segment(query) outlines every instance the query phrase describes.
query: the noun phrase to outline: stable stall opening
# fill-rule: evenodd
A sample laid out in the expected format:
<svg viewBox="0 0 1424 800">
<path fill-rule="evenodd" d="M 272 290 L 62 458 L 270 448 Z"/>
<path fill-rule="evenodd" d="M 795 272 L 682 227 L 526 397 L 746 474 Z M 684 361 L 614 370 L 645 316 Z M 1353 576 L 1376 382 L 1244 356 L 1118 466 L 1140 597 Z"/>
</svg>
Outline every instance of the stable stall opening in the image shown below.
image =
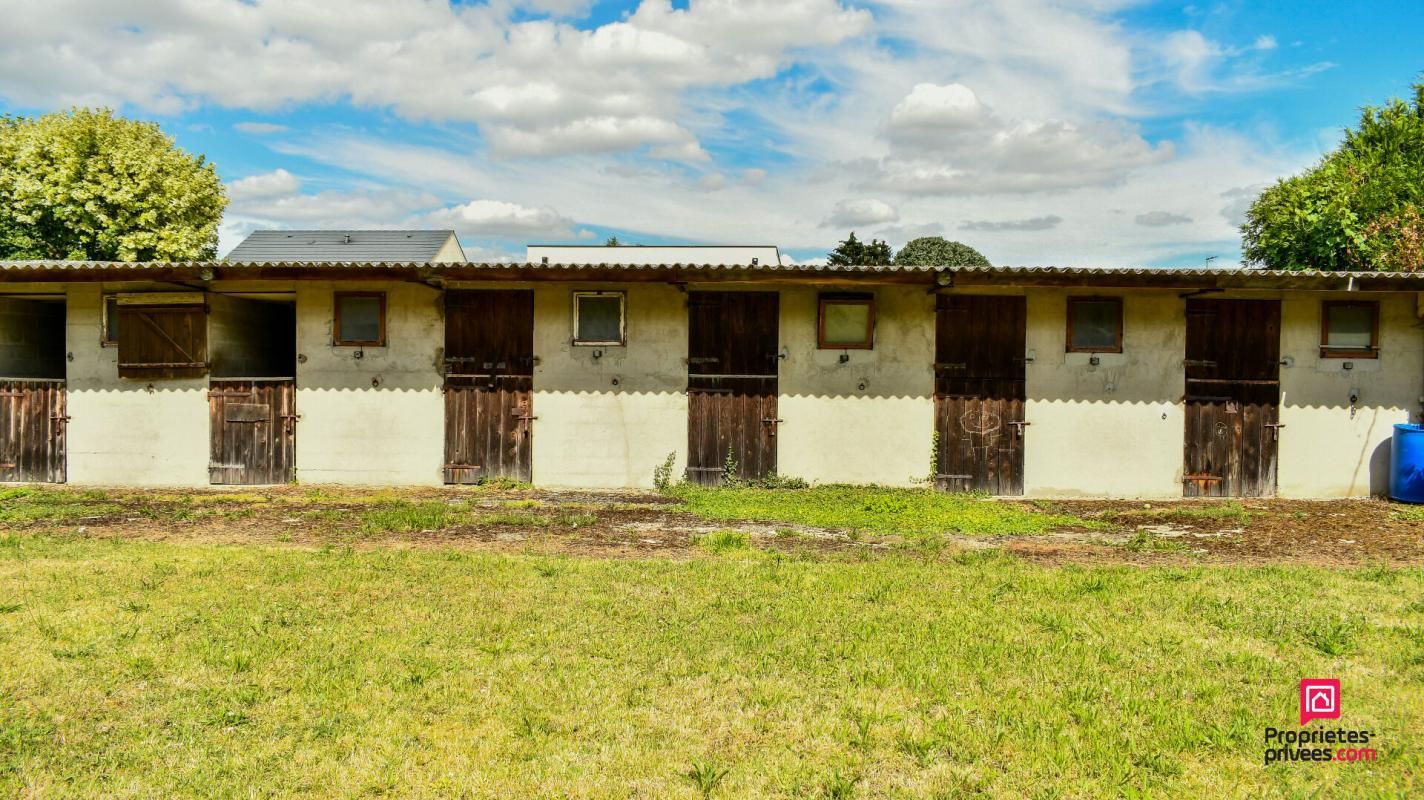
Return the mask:
<svg viewBox="0 0 1424 800">
<path fill-rule="evenodd" d="M 761 480 L 776 474 L 779 378 L 779 296 L 776 292 L 748 291 L 695 291 L 688 294 L 689 331 L 688 382 L 688 462 L 686 475 L 689 482 L 713 487 L 736 479 Z"/>
<path fill-rule="evenodd" d="M 504 477 L 529 482 L 532 478 L 533 368 L 533 292 L 528 290 L 452 290 L 445 293 L 445 340 L 444 363 L 445 431 L 444 482 L 448 484 L 473 484 Z"/>
<path fill-rule="evenodd" d="M 1020 296 L 939 295 L 937 304 L 935 379 L 936 487 L 953 491 L 980 491 L 995 495 L 1023 495 L 1024 486 L 1025 369 L 1026 299 Z"/>
<path fill-rule="evenodd" d="M 1184 454 L 1183 493 L 1186 497 L 1248 497 L 1273 496 L 1276 490 L 1279 428 L 1281 309 L 1278 300 L 1192 299 L 1186 303 L 1186 416 Z"/>
<path fill-rule="evenodd" d="M 216 485 L 261 485 L 287 483 L 295 479 L 295 420 L 296 320 L 294 297 L 284 295 L 212 295 L 209 299 L 209 339 L 211 358 L 209 397 L 210 423 L 210 482 Z"/>
<path fill-rule="evenodd" d="M 0 482 L 61 482 L 65 481 L 66 365 L 66 303 L 62 296 L 0 298 Z"/>
</svg>

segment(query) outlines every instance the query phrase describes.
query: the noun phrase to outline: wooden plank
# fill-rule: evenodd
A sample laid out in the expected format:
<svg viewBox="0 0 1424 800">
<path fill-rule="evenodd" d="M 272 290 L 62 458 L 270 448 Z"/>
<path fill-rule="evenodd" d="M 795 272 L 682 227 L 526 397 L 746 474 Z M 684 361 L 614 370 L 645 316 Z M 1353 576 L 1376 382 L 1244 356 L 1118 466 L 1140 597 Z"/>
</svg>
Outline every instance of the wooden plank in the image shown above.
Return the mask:
<svg viewBox="0 0 1424 800">
<path fill-rule="evenodd" d="M 490 477 L 509 477 L 528 481 L 532 476 L 532 419 L 532 415 L 533 333 L 533 292 L 526 290 L 451 290 L 445 295 L 446 351 L 445 479 L 447 483 L 474 483 Z"/>
</svg>

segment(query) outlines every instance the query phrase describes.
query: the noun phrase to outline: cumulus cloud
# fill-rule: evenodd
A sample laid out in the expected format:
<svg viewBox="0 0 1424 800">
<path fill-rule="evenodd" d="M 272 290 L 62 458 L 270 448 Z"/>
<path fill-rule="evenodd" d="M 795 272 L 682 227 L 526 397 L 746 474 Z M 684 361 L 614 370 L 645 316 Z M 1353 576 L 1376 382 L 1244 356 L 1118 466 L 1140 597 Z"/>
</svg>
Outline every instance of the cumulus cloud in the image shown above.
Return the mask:
<svg viewBox="0 0 1424 800">
<path fill-rule="evenodd" d="M 968 231 L 998 232 L 1011 231 L 1020 231 L 1024 232 L 1049 230 L 1058 226 L 1064 220 L 1056 215 L 1048 215 L 1023 219 L 989 221 L 991 220 L 965 221 L 959 226 L 959 230 Z"/>
<path fill-rule="evenodd" d="M 1060 120 L 1005 120 L 980 101 L 971 89 L 961 84 L 919 84 L 892 110 L 883 129 L 893 148 L 891 154 L 872 165 L 862 184 L 869 187 L 915 195 L 989 194 L 1057 190 L 1118 182 L 1130 170 L 1171 158 L 1171 144 L 1151 145 L 1125 122 L 1094 121 L 1082 125 Z"/>
<path fill-rule="evenodd" d="M 895 207 L 880 199 L 862 199 L 844 200 L 837 203 L 829 215 L 822 223 L 822 227 L 849 228 L 893 222 L 899 220 L 899 213 Z"/>
<path fill-rule="evenodd" d="M 509 202 L 490 200 L 474 200 L 464 204 L 435 211 L 425 216 L 423 221 L 436 227 L 449 227 L 478 236 L 500 236 L 518 239 L 533 237 L 566 238 L 573 236 L 573 222 L 550 207 L 529 207 Z"/>
<path fill-rule="evenodd" d="M 165 115 L 207 104 L 264 111 L 303 103 L 345 101 L 361 107 L 387 109 L 408 120 L 473 122 L 480 126 L 495 151 L 518 157 L 650 148 L 653 156 L 687 161 L 706 158 L 693 136 L 677 119 L 683 91 L 727 86 L 773 76 L 797 48 L 839 44 L 868 30 L 871 14 L 827 0 L 710 0 L 679 9 L 659 0 L 648 0 L 624 18 L 585 31 L 558 19 L 588 7 L 584 0 L 547 0 L 482 4 L 369 0 L 311 0 L 301 3 L 146 0 L 112 3 L 59 0 L 40 14 L 23 0 L 0 0 L 0 93 L 20 105 L 126 105 Z M 530 18 L 528 11 L 551 13 L 553 18 Z"/>
<path fill-rule="evenodd" d="M 1186 215 L 1164 211 L 1152 211 L 1136 215 L 1134 220 L 1137 225 L 1149 227 L 1161 227 L 1188 224 L 1192 222 L 1192 218 Z"/>
<path fill-rule="evenodd" d="M 234 201 L 290 195 L 298 191 L 301 186 L 301 180 L 285 169 L 279 168 L 271 172 L 250 176 L 230 182 L 226 186 L 229 198 Z"/>
</svg>

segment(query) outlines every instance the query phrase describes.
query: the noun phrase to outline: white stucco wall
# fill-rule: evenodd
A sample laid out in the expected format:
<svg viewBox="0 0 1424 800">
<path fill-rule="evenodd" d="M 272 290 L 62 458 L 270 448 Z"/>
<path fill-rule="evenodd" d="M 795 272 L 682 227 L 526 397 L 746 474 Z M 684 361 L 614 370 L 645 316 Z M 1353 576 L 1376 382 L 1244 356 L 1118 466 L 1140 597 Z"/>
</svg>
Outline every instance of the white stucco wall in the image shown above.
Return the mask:
<svg viewBox="0 0 1424 800">
<path fill-rule="evenodd" d="M 1338 294 L 1288 295 L 1282 304 L 1281 354 L 1294 360 L 1294 365 L 1281 370 L 1282 399 L 1277 492 L 1284 497 L 1331 497 L 1381 495 L 1388 489 L 1389 443 L 1395 423 L 1417 420 L 1424 381 L 1424 330 L 1420 329 L 1414 295 Z M 1376 300 L 1380 302 L 1379 359 L 1323 359 L 1319 357 L 1322 301 L 1331 299 Z M 1358 389 L 1359 401 L 1351 414 L 1350 395 Z"/>
<path fill-rule="evenodd" d="M 418 283 L 375 282 L 309 282 L 297 286 L 297 411 L 300 415 L 296 445 L 297 479 L 304 483 L 436 485 L 442 484 L 444 404 L 439 366 L 443 353 L 444 335 L 441 293 L 435 289 Z M 333 294 L 338 288 L 344 291 L 385 290 L 387 347 L 337 347 L 332 344 Z"/>
<path fill-rule="evenodd" d="M 817 350 L 818 287 L 795 287 L 781 290 L 780 338 L 789 355 L 781 364 L 778 416 L 786 421 L 778 429 L 778 472 L 816 482 L 906 484 L 922 480 L 930 470 L 933 423 L 934 298 L 921 287 L 879 287 L 856 291 L 873 291 L 876 301 L 876 326 L 873 350 Z"/>
<path fill-rule="evenodd" d="M 1184 402 L 1185 303 L 1175 292 L 1139 293 L 1034 289 L 1028 292 L 1026 349 L 1034 358 L 1026 367 L 1025 419 L 1031 423 L 1025 433 L 1025 494 L 1034 497 L 1083 497 L 1180 498 L 1185 426 Z M 1100 365 L 1090 365 L 1090 353 L 1066 353 L 1066 307 L 1069 294 L 1123 297 L 1123 352 L 1098 354 Z"/>
<path fill-rule="evenodd" d="M 677 453 L 675 472 L 679 475 L 685 466 L 687 439 L 686 359 L 688 342 L 686 296 L 674 287 L 657 284 L 540 285 L 535 288 L 534 350 L 537 360 L 534 377 L 532 461 L 534 482 L 546 486 L 615 487 L 651 487 L 654 469 L 671 453 Z M 626 346 L 572 346 L 573 292 L 590 289 L 626 291 Z"/>
<path fill-rule="evenodd" d="M 209 428 L 206 377 L 156 380 L 118 378 L 117 348 L 101 346 L 102 295 L 107 292 L 139 290 L 143 286 L 87 283 L 68 286 L 67 349 L 72 358 L 68 365 L 68 413 L 71 418 L 67 429 L 68 483 L 81 485 L 176 486 L 208 486 Z"/>
</svg>

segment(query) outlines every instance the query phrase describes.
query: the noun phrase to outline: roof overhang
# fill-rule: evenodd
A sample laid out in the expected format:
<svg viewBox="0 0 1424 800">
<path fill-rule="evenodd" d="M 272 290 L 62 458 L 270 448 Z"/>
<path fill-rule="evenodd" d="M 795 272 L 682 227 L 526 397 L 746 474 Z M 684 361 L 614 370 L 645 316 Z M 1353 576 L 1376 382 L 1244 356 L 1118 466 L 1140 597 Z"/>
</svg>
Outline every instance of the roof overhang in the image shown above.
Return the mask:
<svg viewBox="0 0 1424 800">
<path fill-rule="evenodd" d="M 392 280 L 426 282 L 598 282 L 834 284 L 906 284 L 945 289 L 965 287 L 1037 287 L 1194 290 L 1280 290 L 1400 292 L 1424 292 L 1424 273 L 1141 268 L 1007 267 L 829 266 L 824 265 L 590 264 L 354 262 L 118 262 L 0 261 L 0 283 L 33 282 L 155 281 L 160 282 L 350 280 Z"/>
</svg>

